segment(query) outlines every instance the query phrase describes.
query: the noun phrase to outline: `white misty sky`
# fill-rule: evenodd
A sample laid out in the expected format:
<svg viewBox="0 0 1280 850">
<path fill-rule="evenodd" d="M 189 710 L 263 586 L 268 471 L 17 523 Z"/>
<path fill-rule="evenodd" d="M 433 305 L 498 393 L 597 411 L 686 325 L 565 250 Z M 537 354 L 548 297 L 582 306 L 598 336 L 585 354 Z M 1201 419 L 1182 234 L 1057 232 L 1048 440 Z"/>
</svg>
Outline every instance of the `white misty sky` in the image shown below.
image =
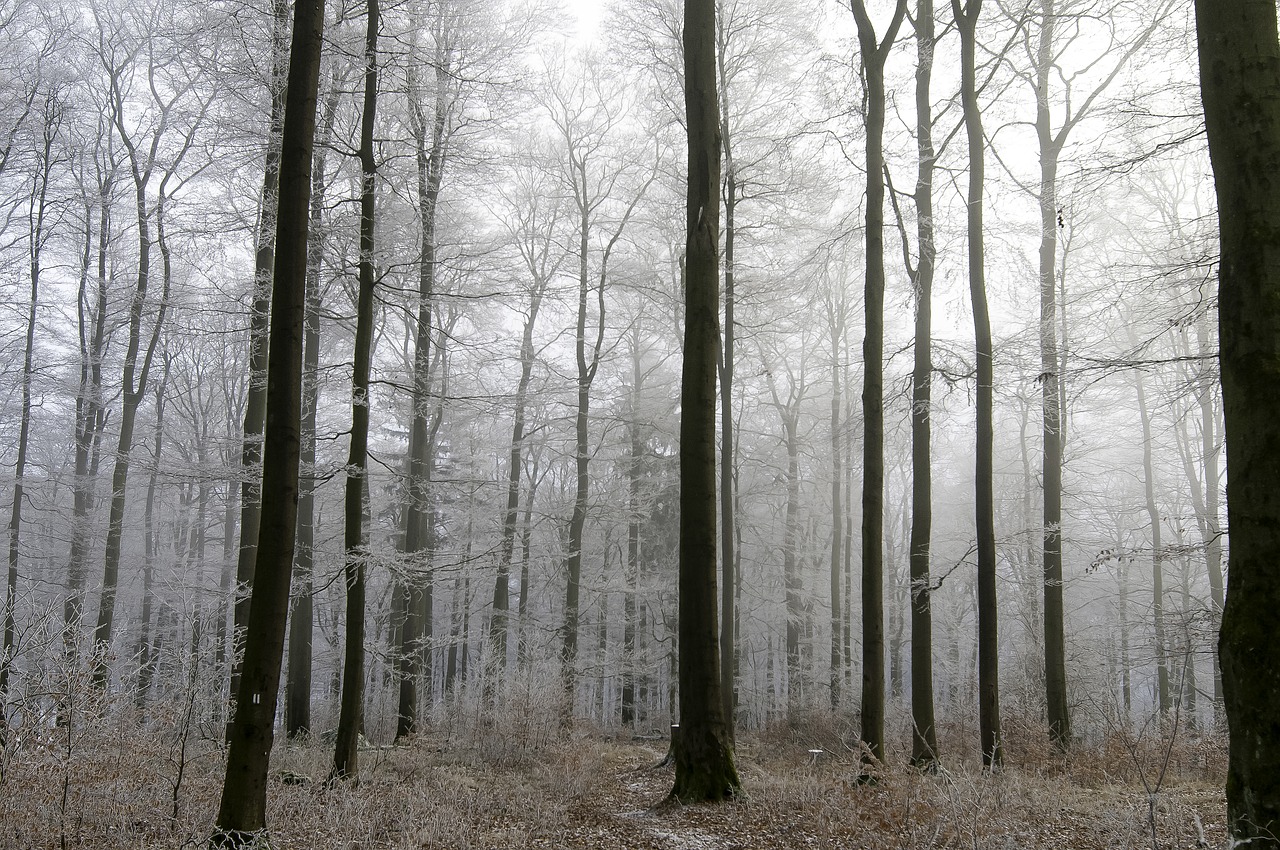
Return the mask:
<svg viewBox="0 0 1280 850">
<path fill-rule="evenodd" d="M 565 5 L 570 15 L 576 18 L 578 28 L 577 37 L 582 40 L 591 40 L 594 36 L 604 10 L 605 0 L 565 0 Z"/>
</svg>

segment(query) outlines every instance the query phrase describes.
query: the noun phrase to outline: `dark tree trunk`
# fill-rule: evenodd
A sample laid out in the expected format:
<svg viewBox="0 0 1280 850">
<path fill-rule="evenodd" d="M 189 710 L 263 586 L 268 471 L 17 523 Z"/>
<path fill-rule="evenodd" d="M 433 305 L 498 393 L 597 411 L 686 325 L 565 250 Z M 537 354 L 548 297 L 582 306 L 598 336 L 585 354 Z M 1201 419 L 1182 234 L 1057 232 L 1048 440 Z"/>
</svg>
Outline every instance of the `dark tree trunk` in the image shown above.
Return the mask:
<svg viewBox="0 0 1280 850">
<path fill-rule="evenodd" d="M 686 803 L 731 798 L 741 791 L 722 702 L 718 649 L 716 570 L 716 374 L 720 343 L 718 323 L 720 143 L 716 72 L 716 0 L 685 0 L 684 56 L 686 121 L 688 136 L 688 168 L 684 362 L 681 395 L 679 590 L 679 671 L 680 733 L 675 745 L 676 778 L 670 798 Z"/>
<path fill-rule="evenodd" d="M 241 679 L 213 845 L 247 847 L 265 826 L 266 786 L 278 696 L 295 540 L 300 449 L 300 407 L 311 167 L 324 13 L 323 0 L 297 0 L 295 11 L 281 156 L 280 199 L 273 284 L 267 400 L 267 427 L 264 433 L 263 492 L 270 495 L 262 510 L 257 562 Z"/>
<path fill-rule="evenodd" d="M 269 130 L 265 156 L 264 176 L 259 201 L 259 215 L 250 319 L 249 381 L 244 412 L 241 464 L 240 543 L 236 574 L 236 596 L 233 619 L 233 638 L 238 646 L 242 642 L 249 614 L 249 595 L 253 582 L 261 513 L 261 480 L 262 442 L 266 416 L 268 341 L 279 188 L 281 138 L 285 100 L 288 18 L 289 3 L 285 0 L 272 0 L 273 19 Z M 234 654 L 230 676 L 230 694 L 238 693 L 241 662 L 238 650 Z"/>
<path fill-rule="evenodd" d="M 371 364 L 373 339 L 375 273 L 374 259 L 376 167 L 374 133 L 377 108 L 379 0 L 367 0 L 366 60 L 359 155 L 361 166 L 359 285 L 354 350 L 352 397 L 352 420 L 347 468 L 344 527 L 345 575 L 347 596 L 345 641 L 340 712 L 332 778 L 358 778 L 358 746 L 363 724 L 362 711 L 365 680 L 365 608 L 367 560 L 367 541 L 365 535 Z"/>
<path fill-rule="evenodd" d="M 867 178 L 865 292 L 864 383 L 863 387 L 864 431 L 862 541 L 863 665 L 861 711 L 861 740 L 871 758 L 880 762 L 884 758 L 885 682 L 883 589 L 884 457 L 883 387 L 884 309 L 884 226 L 883 137 L 886 103 L 884 69 L 907 8 L 906 0 L 898 0 L 883 39 L 878 40 L 863 0 L 850 0 L 857 26 L 861 62 L 866 84 L 866 171 Z"/>
<path fill-rule="evenodd" d="M 291 738 L 311 733 L 311 701 L 313 658 L 315 531 L 316 515 L 316 449 L 320 370 L 320 326 L 324 237 L 323 216 L 327 186 L 327 156 L 325 148 L 332 133 L 339 93 L 335 71 L 326 100 L 313 167 L 305 292 L 302 390 L 302 416 L 300 428 L 300 467 L 297 534 L 288 635 L 288 673 L 284 714 L 286 733 Z"/>
<path fill-rule="evenodd" d="M 1003 759 L 999 691 L 998 612 L 996 578 L 996 544 L 994 522 L 993 344 L 985 280 L 984 186 L 985 180 L 985 141 L 977 95 L 976 68 L 976 28 L 983 0 L 970 0 L 962 10 L 960 0 L 951 0 L 952 10 L 961 39 L 961 88 L 969 157 L 968 209 L 968 261 L 970 297 L 974 319 L 976 372 L 975 511 L 978 564 L 978 646 L 979 732 L 984 769 L 999 768 Z"/>
<path fill-rule="evenodd" d="M 931 385 L 932 381 L 931 304 L 936 255 L 933 218 L 934 151 L 930 87 L 936 41 L 933 0 L 918 0 L 915 21 L 917 49 L 916 91 L 915 95 L 918 153 L 918 174 L 914 197 L 917 213 L 918 262 L 914 276 L 916 303 L 912 406 L 912 517 L 909 560 L 911 627 L 911 674 L 913 731 L 912 764 L 925 770 L 936 771 L 938 750 L 933 695 L 932 631 L 930 558 L 931 528 Z"/>
<path fill-rule="evenodd" d="M 1280 364 L 1274 354 L 1280 344 L 1280 309 L 1275 294 L 1280 285 L 1280 196 L 1268 176 L 1280 171 L 1280 51 L 1275 4 L 1267 0 L 1196 0 L 1202 95 L 1218 200 L 1221 255 L 1219 275 L 1219 334 L 1228 476 L 1227 509 L 1231 540 L 1228 558 L 1228 583 L 1219 646 L 1225 710 L 1229 727 L 1228 820 L 1233 843 L 1262 848 L 1280 848 L 1280 731 L 1274 715 L 1280 700 L 1280 643 L 1275 638 L 1275 613 L 1280 607 L 1280 497 L 1274 485 L 1280 476 L 1280 398 L 1274 390 L 1280 381 Z"/>
</svg>

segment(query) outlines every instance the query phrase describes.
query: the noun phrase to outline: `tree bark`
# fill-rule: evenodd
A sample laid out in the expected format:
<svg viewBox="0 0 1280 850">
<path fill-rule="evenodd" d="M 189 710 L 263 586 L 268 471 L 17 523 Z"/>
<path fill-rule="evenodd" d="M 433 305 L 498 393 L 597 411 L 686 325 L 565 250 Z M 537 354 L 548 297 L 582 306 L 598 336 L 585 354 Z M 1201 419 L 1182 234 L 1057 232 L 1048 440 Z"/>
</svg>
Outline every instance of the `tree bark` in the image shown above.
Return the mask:
<svg viewBox="0 0 1280 850">
<path fill-rule="evenodd" d="M 998 610 L 996 587 L 996 544 L 994 524 L 993 399 L 994 384 L 993 345 L 985 278 L 984 188 L 985 182 L 985 141 L 977 93 L 976 70 L 976 28 L 983 0 L 970 0 L 963 9 L 959 0 L 950 0 L 961 41 L 962 100 L 969 153 L 969 177 L 967 203 L 969 284 L 975 334 L 976 383 L 975 512 L 978 564 L 978 629 L 979 733 L 984 768 L 993 769 L 1002 765 L 1002 752 L 999 689 Z"/>
<path fill-rule="evenodd" d="M 296 532 L 300 433 L 300 401 L 312 145 L 314 137 L 320 56 L 324 21 L 324 0 L 298 0 L 295 9 L 281 156 L 280 199 L 273 284 L 267 400 L 267 426 L 264 432 L 263 491 L 272 497 L 264 503 L 241 679 L 213 845 L 225 847 L 248 847 L 265 827 L 265 794 L 278 693 Z"/>
<path fill-rule="evenodd" d="M 1280 605 L 1280 497 L 1274 486 L 1280 475 L 1280 398 L 1275 391 L 1280 375 L 1275 352 L 1280 345 L 1280 307 L 1275 294 L 1280 285 L 1280 198 L 1267 176 L 1280 169 L 1280 51 L 1275 4 L 1267 0 L 1196 0 L 1202 95 L 1218 200 L 1221 256 L 1219 274 L 1219 333 L 1228 476 L 1227 509 L 1231 540 L 1228 558 L 1228 582 L 1219 646 L 1225 710 L 1229 728 L 1228 825 L 1233 843 L 1274 849 L 1280 842 L 1280 735 L 1275 720 L 1275 706 L 1280 703 L 1280 642 L 1275 641 L 1274 616 Z"/>
<path fill-rule="evenodd" d="M 876 762 L 884 759 L 885 683 L 883 589 L 884 477 L 883 369 L 884 327 L 884 171 L 883 138 L 886 103 L 884 69 L 907 8 L 906 0 L 898 0 L 882 40 L 878 40 L 863 0 L 850 0 L 857 27 L 861 62 L 865 78 L 867 107 L 865 164 L 867 179 L 865 287 L 865 333 L 863 347 L 864 383 L 863 388 L 864 432 L 862 512 L 862 575 L 863 659 L 861 710 L 861 740 L 869 757 Z"/>
<path fill-rule="evenodd" d="M 912 716 L 913 724 L 912 765 L 931 772 L 937 769 L 938 751 L 933 692 L 931 587 L 930 565 L 932 516 L 931 433 L 932 334 L 931 303 L 936 260 L 933 215 L 933 186 L 936 155 L 933 142 L 933 119 L 930 91 L 935 43 L 935 14 L 932 0 L 918 0 L 915 19 L 917 58 L 915 97 L 918 157 L 918 173 L 914 196 L 917 215 L 918 264 L 914 275 L 916 303 L 912 406 L 912 517 L 909 560 L 910 579 Z"/>
<path fill-rule="evenodd" d="M 676 777 L 670 798 L 685 803 L 720 800 L 737 796 L 741 790 L 722 701 L 718 649 L 716 571 L 716 375 L 719 352 L 719 205 L 721 148 L 716 77 L 716 0 L 685 0 L 684 57 L 688 165 L 684 359 L 681 398 L 679 577 L 679 672 L 680 734 L 675 744 Z"/>
<path fill-rule="evenodd" d="M 241 463 L 240 544 L 236 574 L 236 598 L 233 611 L 233 637 L 238 647 L 243 638 L 249 612 L 249 595 L 253 583 L 261 510 L 261 480 L 262 442 L 266 416 L 268 341 L 279 188 L 280 150 L 285 98 L 288 18 L 289 4 L 286 0 L 272 0 L 272 65 L 269 83 L 270 113 L 263 182 L 260 195 L 254 277 L 250 313 L 249 379 L 244 415 Z M 238 651 L 233 653 L 229 693 L 238 693 L 242 657 Z"/>
<path fill-rule="evenodd" d="M 291 738 L 309 734 L 311 730 L 311 697 L 313 658 L 316 491 L 316 450 L 320 371 L 320 319 L 323 301 L 321 280 L 324 258 L 323 216 L 327 189 L 327 145 L 332 133 L 339 93 L 336 69 L 326 99 L 318 143 L 313 161 L 312 190 L 309 206 L 309 233 L 305 290 L 301 421 L 300 430 L 300 472 L 296 547 L 292 582 L 293 586 L 288 629 L 288 676 L 286 685 L 285 720 L 286 734 Z"/>
<path fill-rule="evenodd" d="M 340 712 L 331 777 L 357 779 L 365 676 L 365 606 L 368 551 L 365 531 L 370 395 L 370 380 L 373 338 L 375 274 L 374 263 L 376 166 L 374 134 L 378 89 L 378 50 L 379 0 L 367 0 L 366 59 L 359 154 L 361 168 L 359 285 L 354 350 L 352 397 L 352 420 L 347 467 L 344 525 L 345 577 L 347 594 L 345 643 Z"/>
</svg>

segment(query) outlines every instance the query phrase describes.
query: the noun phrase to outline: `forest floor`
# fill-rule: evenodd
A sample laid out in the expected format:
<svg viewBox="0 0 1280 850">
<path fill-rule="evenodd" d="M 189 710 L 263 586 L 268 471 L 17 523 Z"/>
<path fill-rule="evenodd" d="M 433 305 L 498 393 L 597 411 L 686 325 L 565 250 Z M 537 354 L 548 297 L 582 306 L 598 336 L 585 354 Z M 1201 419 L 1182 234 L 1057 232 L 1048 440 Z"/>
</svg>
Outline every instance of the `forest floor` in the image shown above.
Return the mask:
<svg viewBox="0 0 1280 850">
<path fill-rule="evenodd" d="M 359 784 L 326 785 L 330 748 L 320 743 L 278 746 L 273 762 L 268 814 L 272 847 L 371 850 L 378 848 L 588 848 L 676 850 L 745 850 L 749 848 L 991 848 L 997 850 L 1020 848 L 1184 848 L 1225 846 L 1224 743 L 1216 737 L 1174 739 L 1111 737 L 1062 760 L 1042 744 L 1010 748 L 1007 768 L 985 776 L 963 761 L 930 776 L 903 767 L 885 769 L 874 784 L 857 784 L 856 732 L 795 727 L 743 736 L 736 751 L 746 799 L 721 806 L 663 805 L 674 778 L 671 767 L 658 767 L 667 743 L 582 729 L 534 744 L 480 731 L 423 736 L 411 746 L 364 749 Z M 212 738 L 188 740 L 185 750 L 166 735 L 140 735 L 132 724 L 103 725 L 94 736 L 29 741 L 6 757 L 0 777 L 0 846 L 7 848 L 172 848 L 205 846 L 220 792 L 223 753 Z"/>
</svg>

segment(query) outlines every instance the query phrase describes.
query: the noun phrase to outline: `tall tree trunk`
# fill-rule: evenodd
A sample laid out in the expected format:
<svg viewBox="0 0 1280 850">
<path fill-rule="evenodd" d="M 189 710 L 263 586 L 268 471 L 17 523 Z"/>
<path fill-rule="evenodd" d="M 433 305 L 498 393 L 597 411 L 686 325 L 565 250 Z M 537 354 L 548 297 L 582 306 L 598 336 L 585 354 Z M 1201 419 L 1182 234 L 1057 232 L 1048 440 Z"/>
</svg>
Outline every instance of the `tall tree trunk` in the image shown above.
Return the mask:
<svg viewBox="0 0 1280 850">
<path fill-rule="evenodd" d="M 1001 766 L 1002 752 L 999 689 L 998 612 L 996 580 L 996 544 L 994 522 L 993 344 L 985 281 L 985 238 L 984 227 L 985 141 L 977 93 L 976 70 L 976 28 L 983 0 L 970 0 L 963 9 L 959 0 L 951 0 L 952 11 L 961 39 L 962 99 L 969 154 L 968 213 L 968 263 L 971 307 L 974 318 L 976 369 L 975 514 L 978 562 L 978 601 L 979 733 L 984 768 L 991 769 Z"/>
<path fill-rule="evenodd" d="M 354 348 L 352 399 L 352 421 L 347 469 L 344 524 L 345 576 L 347 594 L 345 643 L 340 714 L 335 745 L 333 778 L 358 778 L 358 743 L 362 728 L 362 713 L 365 677 L 365 600 L 368 551 L 365 532 L 371 366 L 373 339 L 375 273 L 374 260 L 376 167 L 374 133 L 377 108 L 379 0 L 367 0 L 366 59 L 359 154 L 361 165 L 359 288 Z"/>
<path fill-rule="evenodd" d="M 280 200 L 273 285 L 267 400 L 268 426 L 264 433 L 263 491 L 272 498 L 264 501 L 241 679 L 213 845 L 225 847 L 248 847 L 265 827 L 265 796 L 279 686 L 296 531 L 300 435 L 300 405 L 311 164 L 324 16 L 324 0 L 298 0 L 295 9 L 281 156 Z"/>
<path fill-rule="evenodd" d="M 121 555 L 126 491 L 137 412 L 145 396 L 148 378 L 167 312 L 171 280 L 166 267 L 156 316 L 149 339 L 143 349 L 143 320 L 150 282 L 150 259 L 152 244 L 147 192 L 154 164 L 154 156 L 145 156 L 135 147 L 124 126 L 124 106 L 117 79 L 113 77 L 112 88 L 116 99 L 113 118 L 122 141 L 128 151 L 134 187 L 138 241 L 138 270 L 128 316 L 128 340 L 123 369 L 121 422 L 112 478 L 112 491 L 105 548 L 103 585 L 94 637 L 94 661 L 93 682 L 98 689 L 105 689 L 110 675 L 110 652 Z M 155 213 L 157 222 L 163 218 L 163 182 Z"/>
<path fill-rule="evenodd" d="M 1219 646 L 1225 710 L 1229 728 L 1228 825 L 1233 843 L 1259 848 L 1280 848 L 1280 734 L 1275 721 L 1275 706 L 1280 703 L 1280 642 L 1275 641 L 1275 613 L 1280 607 L 1280 497 L 1274 483 L 1280 479 L 1280 398 L 1274 390 L 1280 380 L 1280 364 L 1273 355 L 1280 343 L 1280 309 L 1274 296 L 1280 281 L 1276 258 L 1280 245 L 1280 198 L 1269 180 L 1258 178 L 1280 171 L 1280 51 L 1275 4 L 1265 0 L 1196 0 L 1202 95 L 1218 200 L 1221 255 L 1219 274 L 1219 333 L 1228 476 L 1227 509 L 1231 540 L 1228 558 L 1228 583 Z"/>
<path fill-rule="evenodd" d="M 1057 169 L 1067 129 L 1055 135 L 1051 127 L 1049 90 L 1054 67 L 1056 0 L 1040 0 L 1040 27 L 1036 61 L 1037 106 L 1035 128 L 1039 144 L 1040 178 L 1038 197 L 1041 222 L 1039 261 L 1040 315 L 1039 322 L 1043 434 L 1042 476 L 1043 496 L 1043 564 L 1045 667 L 1047 711 L 1050 735 L 1055 747 L 1064 752 L 1070 745 L 1070 724 L 1066 688 L 1062 550 L 1062 422 L 1059 351 L 1056 324 L 1058 307 L 1055 275 L 1058 243 Z"/>
<path fill-rule="evenodd" d="M 914 196 L 917 213 L 918 262 L 914 277 L 916 304 L 912 407 L 912 520 L 910 536 L 911 677 L 913 733 L 912 764 L 925 770 L 936 771 L 938 746 L 934 717 L 930 556 L 931 520 L 931 385 L 932 381 L 931 304 L 936 254 L 933 217 L 933 189 L 935 154 L 932 131 L 933 120 L 930 88 L 936 39 L 933 0 L 918 0 L 915 23 L 917 48 L 916 88 L 915 93 L 918 156 L 918 173 Z"/>
<path fill-rule="evenodd" d="M 679 580 L 679 686 L 680 734 L 674 743 L 676 775 L 670 798 L 683 802 L 721 800 L 741 793 L 722 701 L 718 648 L 716 572 L 716 374 L 719 351 L 719 202 L 721 153 L 715 59 L 716 31 L 716 0 L 685 0 L 683 33 L 688 164 L 684 361 L 681 390 Z"/>
<path fill-rule="evenodd" d="M 884 756 L 885 684 L 883 586 L 884 459 L 883 385 L 884 311 L 884 228 L 883 135 L 885 119 L 885 64 L 908 6 L 906 0 L 898 0 L 882 41 L 878 39 L 863 0 L 850 0 L 857 26 L 861 63 L 865 78 L 867 107 L 865 160 L 867 180 L 865 290 L 865 334 L 863 348 L 864 382 L 863 388 L 864 432 L 862 538 L 863 661 L 861 711 L 861 739 L 871 759 L 882 762 Z"/>
<path fill-rule="evenodd" d="M 288 629 L 288 673 L 284 714 L 286 734 L 291 738 L 310 734 L 313 655 L 315 531 L 316 517 L 316 450 L 320 371 L 320 318 L 322 307 L 324 248 L 323 216 L 327 189 L 327 148 L 336 114 L 339 90 L 335 68 L 325 103 L 313 165 L 312 190 L 309 206 L 309 234 L 305 290 L 301 421 L 300 428 L 300 469 L 296 547 L 292 581 L 293 587 Z"/>
<path fill-rule="evenodd" d="M 270 110 L 263 182 L 259 202 L 259 217 L 256 237 L 255 270 L 250 316 L 249 381 L 244 415 L 241 463 L 241 538 L 236 575 L 237 584 L 233 620 L 233 635 L 238 648 L 241 644 L 249 615 L 249 596 L 253 582 L 261 513 L 261 480 L 262 444 L 266 413 L 268 341 L 279 191 L 281 144 L 285 98 L 288 19 L 289 0 L 272 0 L 273 27 L 272 36 L 272 64 L 269 84 Z M 241 664 L 241 652 L 235 651 L 230 676 L 230 694 L 238 693 Z"/>
</svg>

